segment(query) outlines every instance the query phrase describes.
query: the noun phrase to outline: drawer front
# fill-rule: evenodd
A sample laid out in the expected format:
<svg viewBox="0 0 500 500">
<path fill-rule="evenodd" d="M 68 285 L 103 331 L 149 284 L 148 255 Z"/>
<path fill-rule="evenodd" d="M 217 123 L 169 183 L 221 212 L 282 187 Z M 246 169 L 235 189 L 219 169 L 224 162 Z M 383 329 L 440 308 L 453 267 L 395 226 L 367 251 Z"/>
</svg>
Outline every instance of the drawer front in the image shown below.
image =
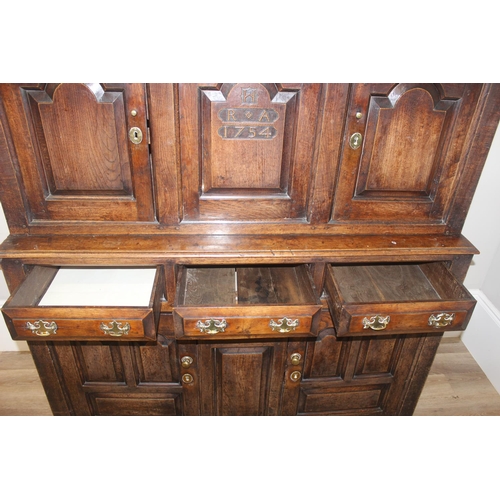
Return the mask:
<svg viewBox="0 0 500 500">
<path fill-rule="evenodd" d="M 443 310 L 428 310 L 428 311 L 401 313 L 394 313 L 386 311 L 378 312 L 373 311 L 367 314 L 355 314 L 351 315 L 346 311 L 344 317 L 339 325 L 338 332 L 338 337 L 353 335 L 383 335 L 389 333 L 422 333 L 432 331 L 461 330 L 465 328 L 472 314 L 472 310 L 452 310 L 444 312 Z"/>
<path fill-rule="evenodd" d="M 110 289 L 105 281 L 107 270 L 94 269 L 91 273 L 86 268 L 79 276 L 94 276 L 90 281 L 72 284 L 69 290 L 81 292 L 77 298 L 73 293 L 53 293 L 57 287 L 52 288 L 60 269 L 36 266 L 1 309 L 8 328 L 14 340 L 42 340 L 47 341 L 70 340 L 155 340 L 161 308 L 161 298 L 163 291 L 163 273 L 160 267 L 147 270 L 147 279 L 143 279 L 141 275 L 126 269 L 114 269 L 117 273 L 129 280 L 128 286 L 118 286 L 111 281 Z M 142 294 L 140 302 L 135 296 L 126 295 L 130 288 L 140 289 Z M 97 281 L 101 276 L 103 283 Z M 58 287 L 64 291 L 68 288 Z M 50 299 L 45 299 L 52 293 Z M 112 297 L 109 291 L 113 291 Z"/>
<path fill-rule="evenodd" d="M 267 337 L 272 338 L 302 336 L 316 336 L 318 328 L 320 306 L 309 307 L 305 308 L 272 308 L 268 311 L 256 311 L 251 308 L 233 308 L 196 310 L 192 311 L 187 308 L 174 309 L 174 325 L 177 338 L 209 339 L 220 338 L 230 339 L 259 338 Z"/>
<path fill-rule="evenodd" d="M 328 294 L 327 299 L 332 317 L 338 336 L 368 336 L 372 335 L 425 333 L 434 331 L 461 330 L 466 328 L 475 306 L 475 300 L 446 268 L 442 262 L 424 264 L 416 264 L 329 266 L 325 282 L 325 288 Z"/>
<path fill-rule="evenodd" d="M 155 324 L 153 312 L 147 312 L 144 317 L 134 319 L 117 317 L 113 318 L 107 317 L 87 319 L 82 318 L 72 319 L 50 316 L 35 316 L 24 318 L 11 318 L 4 312 L 7 325 L 14 340 L 43 340 L 47 341 L 62 340 L 132 340 L 155 339 Z"/>
</svg>

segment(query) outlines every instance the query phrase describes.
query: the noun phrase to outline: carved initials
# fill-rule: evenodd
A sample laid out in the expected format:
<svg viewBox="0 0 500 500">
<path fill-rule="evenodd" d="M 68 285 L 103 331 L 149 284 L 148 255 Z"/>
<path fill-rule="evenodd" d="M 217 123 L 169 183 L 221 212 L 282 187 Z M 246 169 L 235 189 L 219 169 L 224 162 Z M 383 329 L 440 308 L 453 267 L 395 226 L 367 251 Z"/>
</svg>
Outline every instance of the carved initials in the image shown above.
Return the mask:
<svg viewBox="0 0 500 500">
<path fill-rule="evenodd" d="M 261 115 L 260 116 L 258 121 L 260 122 L 264 120 L 264 119 L 269 122 L 271 121 L 271 120 L 267 112 L 268 111 L 264 109 Z"/>
<path fill-rule="evenodd" d="M 257 103 L 258 95 L 258 90 L 254 88 L 242 88 L 242 96 L 241 96 L 243 105 L 244 104 L 255 104 Z"/>
</svg>

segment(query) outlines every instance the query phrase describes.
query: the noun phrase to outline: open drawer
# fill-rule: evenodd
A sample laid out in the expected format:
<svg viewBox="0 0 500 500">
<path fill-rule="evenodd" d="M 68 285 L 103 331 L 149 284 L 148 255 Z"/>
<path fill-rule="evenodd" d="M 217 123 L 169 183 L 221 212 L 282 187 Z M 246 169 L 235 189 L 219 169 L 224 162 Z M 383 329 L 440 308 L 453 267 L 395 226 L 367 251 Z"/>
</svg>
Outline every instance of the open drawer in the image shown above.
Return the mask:
<svg viewBox="0 0 500 500">
<path fill-rule="evenodd" d="M 176 300 L 174 306 L 174 325 L 176 337 L 198 339 L 231 338 L 238 339 L 247 338 L 313 336 L 317 334 L 321 304 L 316 293 L 306 265 L 290 266 L 244 267 L 182 267 L 179 277 Z"/>
<path fill-rule="evenodd" d="M 325 283 L 330 311 L 339 337 L 373 335 L 393 333 L 407 334 L 434 331 L 461 330 L 466 328 L 475 305 L 475 301 L 468 291 L 448 270 L 442 262 L 420 264 L 397 264 L 328 266 Z"/>
<path fill-rule="evenodd" d="M 2 311 L 13 340 L 140 340 L 155 339 L 159 316 L 163 285 L 161 268 L 62 268 L 35 266 L 23 282 L 3 306 Z"/>
</svg>

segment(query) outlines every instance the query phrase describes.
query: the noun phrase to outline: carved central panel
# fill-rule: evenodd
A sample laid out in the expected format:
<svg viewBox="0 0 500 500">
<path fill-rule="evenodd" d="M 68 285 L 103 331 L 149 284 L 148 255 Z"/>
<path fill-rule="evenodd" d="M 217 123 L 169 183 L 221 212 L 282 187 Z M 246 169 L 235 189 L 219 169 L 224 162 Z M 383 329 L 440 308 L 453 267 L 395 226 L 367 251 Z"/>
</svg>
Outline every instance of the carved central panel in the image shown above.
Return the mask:
<svg viewBox="0 0 500 500">
<path fill-rule="evenodd" d="M 264 190 L 270 193 L 286 195 L 288 189 L 289 167 L 284 149 L 287 126 L 292 125 L 293 119 L 286 122 L 287 101 L 291 101 L 287 109 L 294 106 L 296 92 L 279 92 L 274 88 L 274 97 L 280 97 L 273 100 L 273 91 L 260 84 L 223 84 L 218 91 L 211 90 L 203 91 L 202 102 L 203 155 L 202 178 L 202 194 L 227 194 L 230 189 L 248 190 L 251 195 L 255 194 L 255 190 Z"/>
</svg>

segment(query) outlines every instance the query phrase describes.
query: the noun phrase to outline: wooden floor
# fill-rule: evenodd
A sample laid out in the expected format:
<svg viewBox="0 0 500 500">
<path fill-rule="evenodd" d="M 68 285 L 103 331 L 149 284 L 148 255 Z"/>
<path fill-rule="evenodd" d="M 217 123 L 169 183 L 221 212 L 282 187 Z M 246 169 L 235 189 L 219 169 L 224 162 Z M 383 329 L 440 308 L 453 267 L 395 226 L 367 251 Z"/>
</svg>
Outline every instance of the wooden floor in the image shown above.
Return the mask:
<svg viewBox="0 0 500 500">
<path fill-rule="evenodd" d="M 423 416 L 500 416 L 500 396 L 488 380 L 462 342 L 457 339 L 444 339 L 439 348 L 432 368 L 414 415 Z M 0 416 L 46 416 L 52 414 L 29 352 L 0 352 Z"/>
</svg>

